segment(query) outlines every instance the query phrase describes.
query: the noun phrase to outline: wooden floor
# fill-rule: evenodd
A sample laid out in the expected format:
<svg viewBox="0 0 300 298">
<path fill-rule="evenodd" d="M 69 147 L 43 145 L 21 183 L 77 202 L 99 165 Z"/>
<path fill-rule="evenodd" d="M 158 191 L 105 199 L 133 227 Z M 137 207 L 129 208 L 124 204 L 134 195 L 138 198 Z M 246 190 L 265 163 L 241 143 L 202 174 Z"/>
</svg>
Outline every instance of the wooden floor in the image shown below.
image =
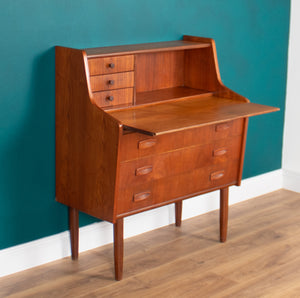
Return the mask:
<svg viewBox="0 0 300 298">
<path fill-rule="evenodd" d="M 284 190 L 274 192 L 230 207 L 228 241 L 223 244 L 218 242 L 218 212 L 213 212 L 184 221 L 180 229 L 172 225 L 125 240 L 124 279 L 119 282 L 114 281 L 112 244 L 80 254 L 79 261 L 72 261 L 68 258 L 12 275 L 0 279 L 0 297 L 193 297 L 300 297 L 300 194 Z"/>
</svg>

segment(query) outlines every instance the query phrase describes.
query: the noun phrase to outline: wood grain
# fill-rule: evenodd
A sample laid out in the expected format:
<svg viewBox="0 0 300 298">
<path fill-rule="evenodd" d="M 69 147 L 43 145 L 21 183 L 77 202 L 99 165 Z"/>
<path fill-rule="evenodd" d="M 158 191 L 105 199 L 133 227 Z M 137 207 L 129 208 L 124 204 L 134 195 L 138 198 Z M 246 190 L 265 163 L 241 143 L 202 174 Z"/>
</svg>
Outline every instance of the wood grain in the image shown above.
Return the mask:
<svg viewBox="0 0 300 298">
<path fill-rule="evenodd" d="M 170 51 L 168 52 L 163 52 L 151 53 L 136 55 L 136 67 L 135 71 L 136 75 L 136 93 L 175 87 L 184 85 L 184 71 L 178 71 L 179 69 L 183 70 L 185 66 L 184 65 L 184 51 Z"/>
<path fill-rule="evenodd" d="M 114 257 L 115 275 L 115 279 L 118 281 L 122 279 L 123 271 L 123 255 L 124 247 L 123 249 L 124 244 L 123 237 L 123 218 L 117 220 L 114 224 Z"/>
<path fill-rule="evenodd" d="M 118 202 L 117 207 L 117 217 L 123 217 L 138 212 L 147 210 L 174 202 L 179 200 L 188 198 L 223 187 L 236 184 L 238 178 L 239 160 L 231 160 L 230 162 L 222 164 L 217 164 L 194 169 L 188 172 L 182 171 L 182 170 L 172 175 L 168 175 L 159 179 L 150 179 L 144 183 L 134 184 L 130 184 L 125 188 L 121 189 L 117 198 Z M 152 196 L 145 200 L 134 202 L 131 198 L 137 193 L 145 192 L 151 191 Z M 217 179 L 211 179 L 211 175 L 217 172 L 222 172 L 222 176 Z"/>
<path fill-rule="evenodd" d="M 94 92 L 93 96 L 95 104 L 99 107 L 104 108 L 112 107 L 122 105 L 126 105 L 128 106 L 133 104 L 133 88 L 125 88 L 123 89 L 111 90 L 107 90 L 100 92 Z"/>
<path fill-rule="evenodd" d="M 113 263 L 111 256 L 112 244 L 82 253 L 78 262 L 73 262 L 67 258 L 5 277 L 0 278 L 0 297 L 130 297 L 273 297 L 298 297 L 300 280 L 300 252 L 298 248 L 300 244 L 300 195 L 286 190 L 280 190 L 230 207 L 230 240 L 223 244 L 218 243 L 218 210 L 184 221 L 180 229 L 171 225 L 130 238 L 125 240 L 124 269 L 124 279 L 116 284 L 112 271 Z"/>
<path fill-rule="evenodd" d="M 203 48 L 211 46 L 209 42 L 198 42 L 179 40 L 171 41 L 150 43 L 146 43 L 142 44 L 114 46 L 97 48 L 93 48 L 85 49 L 86 54 L 90 58 L 94 57 L 111 56 L 120 55 L 137 54 L 157 52 L 161 52 L 173 50 L 180 50 L 198 48 Z"/>
<path fill-rule="evenodd" d="M 134 72 L 124 72 L 122 73 L 111 74 L 103 75 L 91 76 L 90 78 L 91 88 L 93 92 L 98 91 L 109 90 L 125 88 L 132 87 L 134 86 Z"/>
<path fill-rule="evenodd" d="M 113 223 L 114 227 L 115 277 L 118 281 L 122 278 L 123 264 L 123 217 L 175 202 L 176 225 L 180 227 L 182 206 L 182 200 L 214 190 L 221 189 L 220 240 L 225 242 L 227 230 L 228 198 L 228 186 L 239 185 L 241 181 L 248 117 L 276 111 L 276 108 L 249 103 L 249 100 L 227 88 L 221 81 L 217 58 L 215 43 L 212 39 L 184 35 L 183 40 L 157 43 L 78 50 L 56 46 L 56 199 L 70 208 L 70 227 L 73 259 L 78 259 L 78 210 Z M 215 274 L 209 274 L 208 278 L 216 278 Z"/>
<path fill-rule="evenodd" d="M 154 136 L 149 136 L 139 133 L 130 133 L 123 135 L 120 141 L 120 161 L 127 161 L 151 155 L 159 154 L 159 153 L 172 151 L 201 144 L 205 145 L 222 139 L 225 143 L 227 138 L 235 137 L 242 135 L 244 120 L 242 119 L 225 122 L 229 127 L 229 129 L 221 131 L 216 131 L 216 125 L 205 126 L 189 129 L 188 130 L 175 132 L 164 135 Z M 146 146 L 147 143 L 150 146 Z"/>
<path fill-rule="evenodd" d="M 105 58 L 94 58 L 88 59 L 89 73 L 91 75 L 96 75 L 114 73 L 132 71 L 134 70 L 134 56 L 132 55 L 128 55 L 126 56 L 107 57 Z"/>
<path fill-rule="evenodd" d="M 72 260 L 76 260 L 78 259 L 79 249 L 79 213 L 77 209 L 70 207 L 69 208 L 69 224 L 71 248 L 71 254 Z"/>
<path fill-rule="evenodd" d="M 180 100 L 184 98 L 204 96 L 212 95 L 213 94 L 207 91 L 208 90 L 203 90 L 191 88 L 184 86 L 177 86 L 179 87 L 174 87 L 162 89 L 143 92 L 137 92 L 136 97 L 136 105 L 151 104 L 158 102 L 164 101 L 176 100 Z"/>
<path fill-rule="evenodd" d="M 203 96 L 198 98 L 196 97 L 174 102 L 169 102 L 148 106 L 129 108 L 125 110 L 117 110 L 109 112 L 115 119 L 121 122 L 125 126 L 135 131 L 147 133 L 150 135 L 159 135 L 176 131 L 180 131 L 188 128 L 199 127 L 231 120 L 278 111 L 278 108 L 258 104 L 242 102 L 237 100 L 232 100 L 215 96 Z"/>
<path fill-rule="evenodd" d="M 114 212 L 114 201 L 117 166 L 119 137 L 122 132 L 120 123 L 91 103 L 91 94 L 89 93 L 86 72 L 87 60 L 83 51 L 60 47 L 56 47 L 56 200 L 71 207 L 96 217 L 113 222 Z M 104 175 L 108 179 L 101 179 Z"/>
<path fill-rule="evenodd" d="M 227 238 L 227 234 L 228 218 L 228 202 L 229 190 L 227 186 L 226 188 L 224 188 L 220 189 L 220 216 L 219 214 L 220 220 L 220 240 L 221 242 L 225 242 Z"/>
</svg>

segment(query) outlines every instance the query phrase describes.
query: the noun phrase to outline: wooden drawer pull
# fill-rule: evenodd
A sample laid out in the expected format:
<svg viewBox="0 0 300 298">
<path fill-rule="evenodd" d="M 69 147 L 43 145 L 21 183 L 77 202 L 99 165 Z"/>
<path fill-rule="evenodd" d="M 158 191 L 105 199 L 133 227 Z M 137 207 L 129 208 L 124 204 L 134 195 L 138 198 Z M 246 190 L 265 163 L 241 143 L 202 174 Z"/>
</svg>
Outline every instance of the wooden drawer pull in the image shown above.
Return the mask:
<svg viewBox="0 0 300 298">
<path fill-rule="evenodd" d="M 156 139 L 148 139 L 140 141 L 138 143 L 138 148 L 141 149 L 146 149 L 151 147 L 155 145 L 156 143 Z"/>
<path fill-rule="evenodd" d="M 210 180 L 213 181 L 220 179 L 224 176 L 224 170 L 220 170 L 222 171 L 217 171 L 210 174 Z"/>
<path fill-rule="evenodd" d="M 213 156 L 215 156 L 215 157 L 224 155 L 229 151 L 225 148 L 220 148 L 213 150 Z"/>
<path fill-rule="evenodd" d="M 222 124 L 217 124 L 215 128 L 216 133 L 217 132 L 224 131 L 230 128 L 230 124 L 228 123 L 220 123 Z"/>
<path fill-rule="evenodd" d="M 150 191 L 146 191 L 144 192 L 138 193 L 133 195 L 133 201 L 136 202 L 137 202 L 148 199 L 149 197 L 150 199 L 151 193 Z"/>
<path fill-rule="evenodd" d="M 135 174 L 137 176 L 145 175 L 151 173 L 153 168 L 151 164 L 150 166 L 146 166 L 142 167 L 136 169 Z"/>
</svg>

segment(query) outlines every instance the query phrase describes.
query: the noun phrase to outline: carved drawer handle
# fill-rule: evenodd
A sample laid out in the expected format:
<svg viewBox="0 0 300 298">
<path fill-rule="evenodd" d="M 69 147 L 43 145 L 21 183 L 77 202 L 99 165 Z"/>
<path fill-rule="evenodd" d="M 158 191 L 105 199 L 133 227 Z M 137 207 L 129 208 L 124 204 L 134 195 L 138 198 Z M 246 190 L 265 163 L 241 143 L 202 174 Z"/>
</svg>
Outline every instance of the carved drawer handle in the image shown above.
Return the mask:
<svg viewBox="0 0 300 298">
<path fill-rule="evenodd" d="M 145 166 L 143 167 L 137 168 L 135 172 L 135 175 L 138 176 L 145 175 L 151 173 L 153 168 L 152 166 Z"/>
<path fill-rule="evenodd" d="M 151 191 L 147 191 L 139 193 L 133 195 L 133 201 L 136 202 L 148 199 L 148 197 L 149 199 L 151 195 Z"/>
<path fill-rule="evenodd" d="M 215 156 L 215 157 L 224 155 L 228 152 L 227 148 L 221 148 L 213 150 L 213 156 Z"/>
<path fill-rule="evenodd" d="M 224 131 L 230 128 L 230 124 L 228 123 L 220 123 L 222 124 L 217 124 L 215 128 L 216 133 L 217 132 Z"/>
<path fill-rule="evenodd" d="M 224 174 L 224 170 L 220 170 L 222 171 L 218 171 L 211 173 L 210 178 L 211 181 L 214 181 L 220 179 L 224 176 L 225 172 Z"/>
<path fill-rule="evenodd" d="M 155 145 L 157 141 L 156 139 L 148 139 L 140 141 L 138 143 L 138 148 L 141 149 L 146 149 L 151 147 Z"/>
</svg>

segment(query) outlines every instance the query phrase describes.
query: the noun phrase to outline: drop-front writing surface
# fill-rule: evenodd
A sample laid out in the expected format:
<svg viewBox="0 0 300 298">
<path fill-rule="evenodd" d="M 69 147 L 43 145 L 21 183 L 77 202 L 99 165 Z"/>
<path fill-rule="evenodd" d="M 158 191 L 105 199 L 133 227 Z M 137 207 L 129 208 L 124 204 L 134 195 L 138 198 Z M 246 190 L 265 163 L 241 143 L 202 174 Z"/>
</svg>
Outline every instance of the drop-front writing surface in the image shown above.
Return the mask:
<svg viewBox="0 0 300 298">
<path fill-rule="evenodd" d="M 207 192 L 220 189 L 220 238 L 222 242 L 226 240 L 228 208 L 228 186 L 239 185 L 241 181 L 248 117 L 275 111 L 279 109 L 252 103 L 224 86 L 220 78 L 214 41 L 206 38 L 184 36 L 182 41 L 99 48 L 80 50 L 56 46 L 56 200 L 69 206 L 72 253 L 72 259 L 78 258 L 78 210 L 114 224 L 115 275 L 117 280 L 122 279 L 123 253 L 123 217 L 175 202 L 176 225 L 180 227 L 182 200 Z"/>
</svg>

